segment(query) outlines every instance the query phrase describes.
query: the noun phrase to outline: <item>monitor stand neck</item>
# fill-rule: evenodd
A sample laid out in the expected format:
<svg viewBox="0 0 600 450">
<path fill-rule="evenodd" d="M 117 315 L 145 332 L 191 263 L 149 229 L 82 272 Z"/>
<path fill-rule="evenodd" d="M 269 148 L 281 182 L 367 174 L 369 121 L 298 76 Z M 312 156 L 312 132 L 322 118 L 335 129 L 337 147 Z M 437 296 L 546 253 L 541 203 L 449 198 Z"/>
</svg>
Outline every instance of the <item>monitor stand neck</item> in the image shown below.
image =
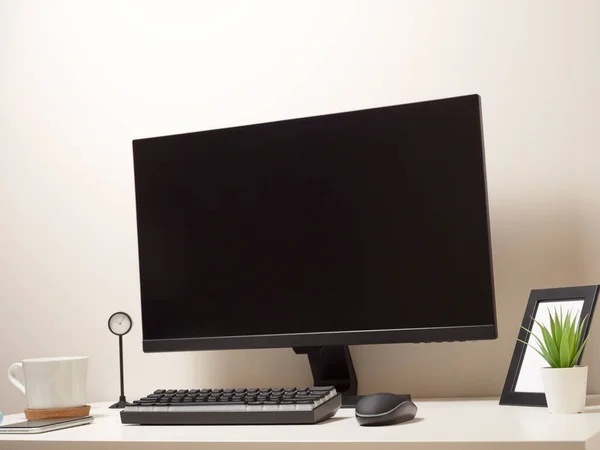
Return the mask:
<svg viewBox="0 0 600 450">
<path fill-rule="evenodd" d="M 357 395 L 358 383 L 351 356 L 348 346 L 324 346 L 320 347 L 293 347 L 295 354 L 307 354 L 315 386 L 326 386 L 333 385 L 339 393 L 342 393 L 342 407 L 354 407 L 359 399 Z"/>
</svg>

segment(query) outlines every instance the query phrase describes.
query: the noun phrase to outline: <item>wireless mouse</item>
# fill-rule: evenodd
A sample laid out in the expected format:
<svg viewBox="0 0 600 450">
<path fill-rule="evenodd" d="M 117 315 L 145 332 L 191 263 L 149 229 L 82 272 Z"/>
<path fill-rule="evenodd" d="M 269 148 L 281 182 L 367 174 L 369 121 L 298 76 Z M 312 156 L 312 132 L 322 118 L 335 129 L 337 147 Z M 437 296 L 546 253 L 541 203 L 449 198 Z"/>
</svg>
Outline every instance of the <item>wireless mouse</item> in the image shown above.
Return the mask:
<svg viewBox="0 0 600 450">
<path fill-rule="evenodd" d="M 410 396 L 404 395 L 398 395 L 390 393 L 376 393 L 378 394 L 367 395 L 358 401 L 355 411 L 355 416 L 360 426 L 379 426 L 390 425 L 408 421 L 413 419 L 417 412 L 417 407 L 412 401 Z"/>
</svg>

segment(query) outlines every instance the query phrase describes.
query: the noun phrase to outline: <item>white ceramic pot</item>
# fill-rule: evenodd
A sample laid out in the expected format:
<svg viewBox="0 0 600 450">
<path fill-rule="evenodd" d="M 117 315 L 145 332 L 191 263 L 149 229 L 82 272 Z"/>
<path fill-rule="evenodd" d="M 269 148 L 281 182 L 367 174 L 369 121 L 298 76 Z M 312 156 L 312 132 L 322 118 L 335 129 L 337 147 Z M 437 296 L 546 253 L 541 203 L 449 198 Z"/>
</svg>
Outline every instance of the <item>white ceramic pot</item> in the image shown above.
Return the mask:
<svg viewBox="0 0 600 450">
<path fill-rule="evenodd" d="M 542 368 L 541 373 L 547 402 L 550 413 L 555 414 L 574 414 L 583 412 L 585 408 L 587 385 L 587 378 L 588 370 L 587 366 L 583 367 L 576 366 L 571 368 Z"/>
</svg>

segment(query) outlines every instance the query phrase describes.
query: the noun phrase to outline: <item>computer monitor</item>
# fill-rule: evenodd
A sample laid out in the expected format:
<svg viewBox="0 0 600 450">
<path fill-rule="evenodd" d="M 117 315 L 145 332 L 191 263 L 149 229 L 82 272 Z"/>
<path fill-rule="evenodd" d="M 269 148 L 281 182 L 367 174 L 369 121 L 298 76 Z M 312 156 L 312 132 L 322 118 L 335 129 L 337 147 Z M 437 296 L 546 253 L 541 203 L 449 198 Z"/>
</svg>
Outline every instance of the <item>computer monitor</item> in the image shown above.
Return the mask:
<svg viewBox="0 0 600 450">
<path fill-rule="evenodd" d="M 492 339 L 497 336 L 480 103 L 478 94 L 460 97 L 183 134 L 134 140 L 133 144 L 144 352 L 290 347 L 308 354 L 316 384 L 332 384 L 352 395 L 358 387 L 347 345 Z"/>
</svg>

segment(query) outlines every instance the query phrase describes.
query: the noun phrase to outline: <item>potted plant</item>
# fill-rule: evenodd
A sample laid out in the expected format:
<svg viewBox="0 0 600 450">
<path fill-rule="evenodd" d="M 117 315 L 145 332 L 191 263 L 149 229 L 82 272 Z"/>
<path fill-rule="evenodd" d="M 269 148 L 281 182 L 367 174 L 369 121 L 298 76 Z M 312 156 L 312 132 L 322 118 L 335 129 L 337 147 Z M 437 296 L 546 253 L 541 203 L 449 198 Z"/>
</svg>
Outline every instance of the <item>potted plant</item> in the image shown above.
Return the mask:
<svg viewBox="0 0 600 450">
<path fill-rule="evenodd" d="M 540 369 L 549 411 L 554 414 L 573 414 L 583 412 L 586 398 L 588 368 L 575 365 L 583 350 L 587 340 L 583 335 L 584 326 L 587 319 L 587 315 L 581 320 L 576 313 L 572 318 L 570 310 L 563 318 L 563 313 L 555 310 L 553 315 L 550 311 L 550 324 L 549 328 L 535 320 L 541 331 L 541 336 L 536 335 L 531 331 L 524 328 L 535 340 L 537 347 L 531 343 L 521 341 L 535 350 L 551 366 Z"/>
</svg>

